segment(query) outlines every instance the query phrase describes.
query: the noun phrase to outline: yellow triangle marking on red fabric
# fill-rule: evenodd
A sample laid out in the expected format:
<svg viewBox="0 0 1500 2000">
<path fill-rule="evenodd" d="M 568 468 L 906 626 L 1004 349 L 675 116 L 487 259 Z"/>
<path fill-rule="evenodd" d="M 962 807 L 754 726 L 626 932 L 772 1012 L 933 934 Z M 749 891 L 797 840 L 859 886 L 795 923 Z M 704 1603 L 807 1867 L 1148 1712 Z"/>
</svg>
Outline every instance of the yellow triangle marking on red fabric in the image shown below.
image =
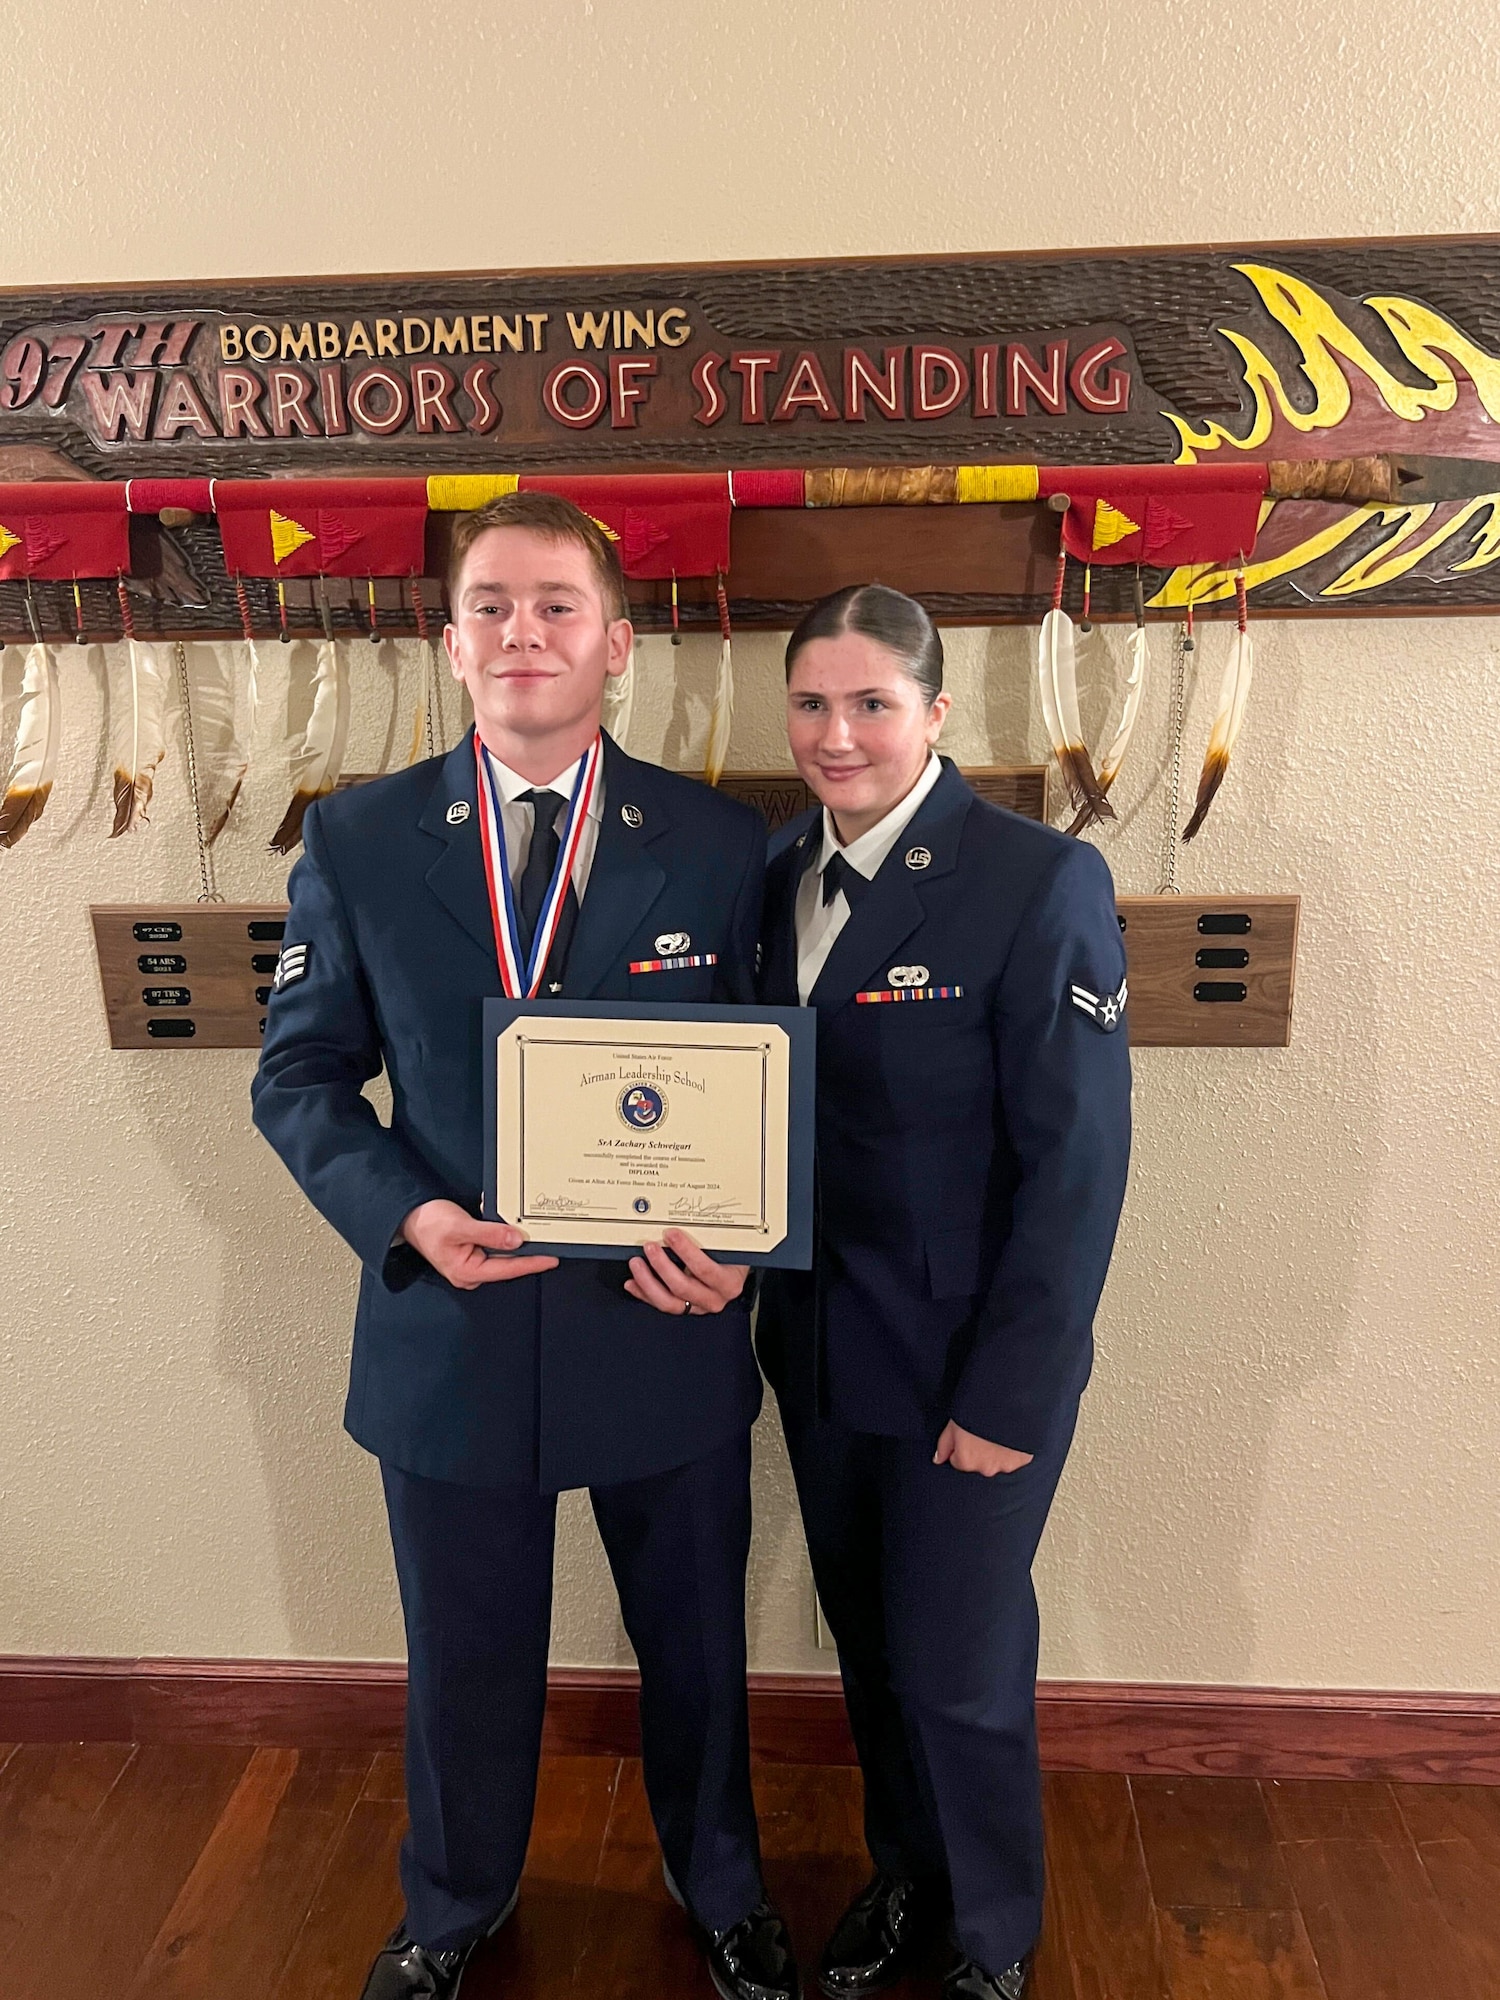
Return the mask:
<svg viewBox="0 0 1500 2000">
<path fill-rule="evenodd" d="M 298 549 L 316 539 L 315 535 L 294 519 L 271 510 L 269 516 L 273 559 L 278 566 Z"/>
<path fill-rule="evenodd" d="M 0 557 L 4 556 L 11 549 L 20 545 L 22 541 L 22 536 L 15 534 L 0 522 Z"/>
<path fill-rule="evenodd" d="M 1092 539 L 1092 548 L 1098 550 L 1111 546 L 1141 531 L 1141 525 L 1102 499 L 1097 499 Z"/>
</svg>

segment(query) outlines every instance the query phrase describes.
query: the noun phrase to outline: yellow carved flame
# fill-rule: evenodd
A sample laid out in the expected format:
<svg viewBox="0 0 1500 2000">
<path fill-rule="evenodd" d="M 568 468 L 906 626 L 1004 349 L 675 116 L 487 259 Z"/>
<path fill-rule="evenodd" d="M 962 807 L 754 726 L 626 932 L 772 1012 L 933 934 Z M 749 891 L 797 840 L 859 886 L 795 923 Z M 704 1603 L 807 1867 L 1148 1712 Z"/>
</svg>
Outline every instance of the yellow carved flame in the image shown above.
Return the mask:
<svg viewBox="0 0 1500 2000">
<path fill-rule="evenodd" d="M 1253 340 L 1232 328 L 1218 329 L 1241 356 L 1253 407 L 1249 430 L 1241 437 L 1212 420 L 1199 429 L 1177 415 L 1168 416 L 1179 434 L 1178 464 L 1193 464 L 1224 447 L 1247 453 L 1265 446 L 1278 418 L 1301 433 L 1333 429 L 1347 417 L 1353 401 L 1345 361 L 1371 382 L 1390 415 L 1415 425 L 1455 407 L 1460 389 L 1455 365 L 1468 377 L 1486 414 L 1500 422 L 1500 360 L 1487 354 L 1439 314 L 1420 303 L 1394 296 L 1370 296 L 1363 301 L 1385 324 L 1404 357 L 1426 381 L 1416 387 L 1393 376 L 1323 296 L 1303 280 L 1270 267 L 1244 263 L 1234 267 L 1253 284 L 1266 311 L 1296 341 L 1302 375 L 1314 394 L 1310 411 L 1292 404 L 1276 366 Z M 1457 535 L 1476 546 L 1450 566 L 1453 572 L 1479 570 L 1500 559 L 1500 495 L 1500 491 L 1470 500 L 1425 537 L 1419 533 L 1436 511 L 1432 505 L 1357 508 L 1291 549 L 1245 570 L 1247 589 L 1297 571 L 1322 558 L 1376 519 L 1392 531 L 1377 544 L 1318 592 L 1323 599 L 1354 596 L 1389 584 Z M 1183 567 L 1174 571 L 1151 601 L 1157 608 L 1215 602 L 1233 595 L 1233 578 L 1222 572 Z"/>
</svg>

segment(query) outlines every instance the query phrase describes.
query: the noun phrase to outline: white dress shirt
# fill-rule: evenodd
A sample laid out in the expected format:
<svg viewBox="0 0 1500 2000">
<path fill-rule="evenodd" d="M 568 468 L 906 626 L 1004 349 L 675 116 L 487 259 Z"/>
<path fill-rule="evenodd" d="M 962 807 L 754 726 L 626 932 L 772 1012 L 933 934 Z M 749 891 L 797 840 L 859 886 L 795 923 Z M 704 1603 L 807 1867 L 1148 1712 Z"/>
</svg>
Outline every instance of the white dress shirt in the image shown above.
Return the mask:
<svg viewBox="0 0 1500 2000">
<path fill-rule="evenodd" d="M 942 763 L 933 750 L 921 776 L 905 797 L 875 826 L 845 846 L 839 841 L 831 812 L 823 809 L 821 852 L 800 881 L 795 912 L 799 1001 L 805 1005 L 838 936 L 850 916 L 849 905 L 842 889 L 826 906 L 822 899 L 822 870 L 834 854 L 841 854 L 847 864 L 871 881 L 942 774 Z"/>
<path fill-rule="evenodd" d="M 501 811 L 507 862 L 513 890 L 518 892 L 533 836 L 533 811 L 518 802 L 523 794 L 532 790 L 550 790 L 558 793 L 558 808 L 553 822 L 561 838 L 566 810 L 582 759 L 577 759 L 545 786 L 535 785 L 486 751 L 501 799 Z M 580 840 L 572 877 L 576 896 L 581 903 L 590 872 L 604 810 L 604 774 L 601 768 Z"/>
</svg>

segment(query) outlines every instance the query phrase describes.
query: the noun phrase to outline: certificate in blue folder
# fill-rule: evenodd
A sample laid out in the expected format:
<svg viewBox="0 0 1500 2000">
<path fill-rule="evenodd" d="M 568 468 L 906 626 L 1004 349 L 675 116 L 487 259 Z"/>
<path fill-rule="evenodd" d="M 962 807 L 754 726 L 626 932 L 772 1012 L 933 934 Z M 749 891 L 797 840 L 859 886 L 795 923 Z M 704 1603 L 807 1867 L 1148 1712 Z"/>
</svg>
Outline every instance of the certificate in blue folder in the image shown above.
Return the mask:
<svg viewBox="0 0 1500 2000">
<path fill-rule="evenodd" d="M 618 1258 L 672 1227 L 682 1227 L 720 1261 L 806 1269 L 811 1266 L 816 1016 L 805 1008 L 490 999 L 485 1003 L 486 1159 L 485 1217 L 522 1227 L 537 1249 L 561 1256 Z"/>
</svg>

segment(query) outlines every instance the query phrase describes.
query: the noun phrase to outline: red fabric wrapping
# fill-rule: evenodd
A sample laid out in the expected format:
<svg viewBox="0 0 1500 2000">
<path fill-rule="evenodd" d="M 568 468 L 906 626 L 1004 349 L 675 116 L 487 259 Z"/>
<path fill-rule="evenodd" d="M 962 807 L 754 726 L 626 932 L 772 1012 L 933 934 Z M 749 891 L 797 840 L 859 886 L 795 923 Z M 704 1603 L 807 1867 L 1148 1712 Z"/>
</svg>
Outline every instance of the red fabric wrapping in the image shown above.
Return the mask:
<svg viewBox="0 0 1500 2000">
<path fill-rule="evenodd" d="M 174 508 L 201 514 L 213 512 L 212 481 L 208 479 L 159 479 L 139 478 L 126 481 L 125 488 L 127 510 L 134 514 L 159 514 L 163 509 Z"/>
<path fill-rule="evenodd" d="M 521 475 L 519 490 L 549 492 L 571 500 L 617 536 L 625 575 L 642 580 L 727 573 L 729 565 L 730 499 L 727 472 L 673 475 L 657 474 L 587 477 Z"/>
<path fill-rule="evenodd" d="M 214 497 L 227 571 L 266 577 L 356 577 L 420 575 L 423 567 L 427 500 L 425 479 L 351 480 L 215 481 Z M 273 512 L 283 523 L 283 551 L 279 557 L 273 539 Z"/>
<path fill-rule="evenodd" d="M 773 470 L 769 471 L 735 471 L 730 474 L 732 505 L 743 508 L 802 508 L 805 504 L 805 485 L 803 472 L 799 470 Z"/>
<path fill-rule="evenodd" d="M 1190 466 L 1163 465 L 1039 467 L 1039 496 L 1067 493 L 1071 503 L 1063 522 L 1063 544 L 1071 556 L 1096 565 L 1142 564 L 1160 568 L 1188 564 L 1229 564 L 1252 554 L 1268 472 L 1264 462 L 1246 462 Z M 1100 503 L 1134 525 L 1134 532 L 1120 533 L 1121 523 L 1100 517 Z"/>
<path fill-rule="evenodd" d="M 0 485 L 0 579 L 63 579 L 113 577 L 130 568 L 129 528 L 124 485 L 116 482 L 67 481 Z"/>
</svg>

